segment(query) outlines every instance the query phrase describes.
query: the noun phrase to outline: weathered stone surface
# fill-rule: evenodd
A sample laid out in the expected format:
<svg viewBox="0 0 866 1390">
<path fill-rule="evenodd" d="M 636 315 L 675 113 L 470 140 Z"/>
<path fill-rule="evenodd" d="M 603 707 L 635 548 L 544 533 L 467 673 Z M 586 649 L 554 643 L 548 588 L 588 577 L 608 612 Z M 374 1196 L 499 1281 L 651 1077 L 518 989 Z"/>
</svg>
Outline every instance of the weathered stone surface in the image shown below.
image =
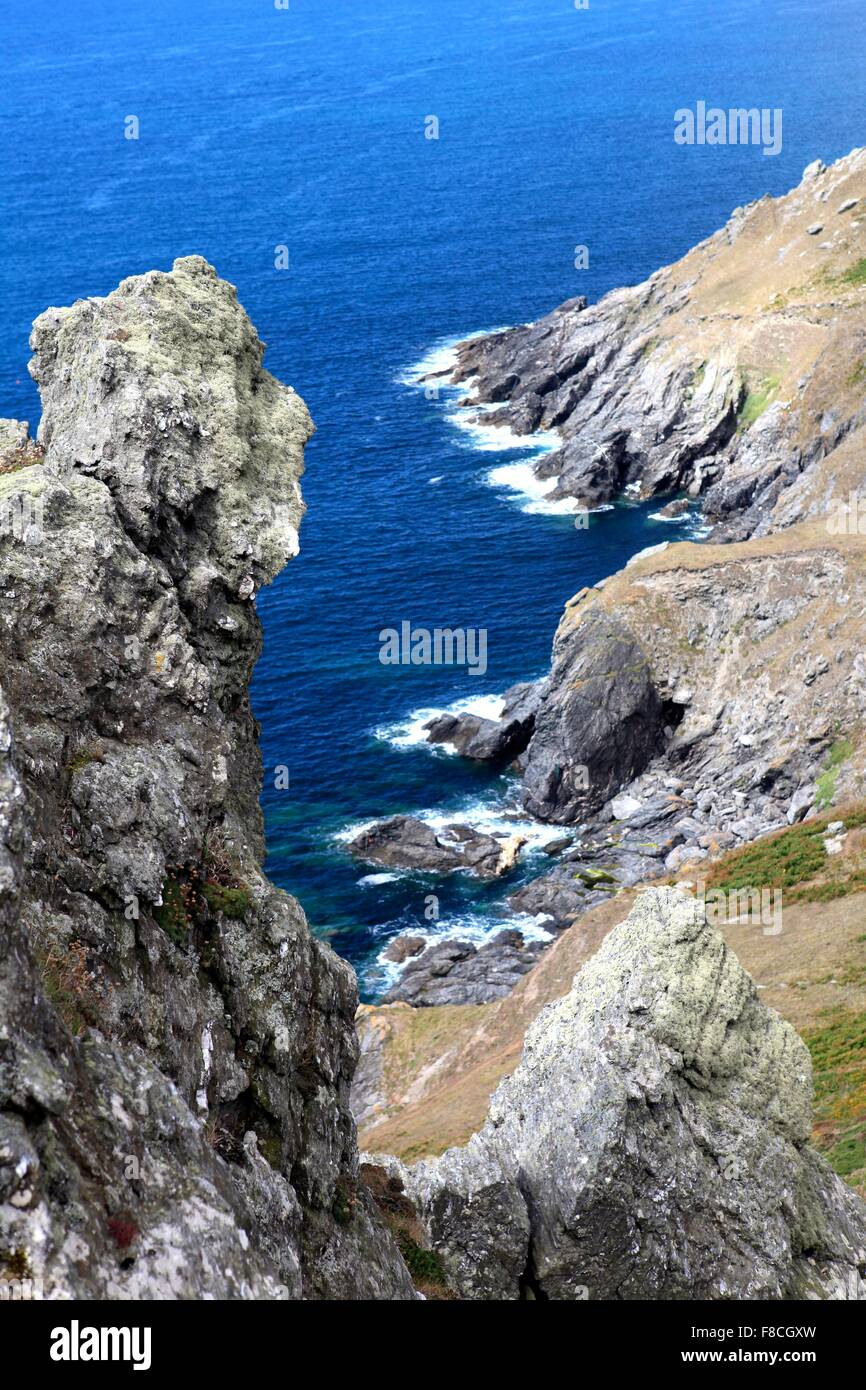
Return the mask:
<svg viewBox="0 0 866 1390">
<path fill-rule="evenodd" d="M 0 538 L 0 681 L 6 701 L 0 719 L 0 1145 L 0 1277 L 25 1268 L 59 1298 L 413 1297 L 410 1279 L 391 1237 L 358 1187 L 355 1130 L 347 1101 L 357 1054 L 354 972 L 311 935 L 298 902 L 273 888 L 261 872 L 260 761 L 247 687 L 262 639 L 252 597 L 297 550 L 303 447 L 313 427 L 302 401 L 262 369 L 263 349 L 232 288 L 195 257 L 123 283 L 111 296 L 44 313 L 34 326 L 32 371 L 42 390 L 44 459 L 0 479 L 4 494 L 25 488 L 44 501 L 40 536 Z"/>
<path fill-rule="evenodd" d="M 554 1299 L 763 1299 L 865 1297 L 866 1286 L 859 1276 L 866 1258 L 866 1206 L 810 1147 L 811 1065 L 807 1050 L 792 1028 L 762 1003 L 753 983 L 694 900 L 674 889 L 647 890 L 575 978 L 570 993 L 542 1011 L 527 1033 L 521 1062 L 494 1094 L 486 1124 L 464 1147 L 407 1168 L 393 1160 L 456 1287 L 468 1298 L 516 1299 L 526 1295 Z"/>
<path fill-rule="evenodd" d="M 524 682 L 511 687 L 504 695 L 502 713 L 497 720 L 469 713 L 442 713 L 426 725 L 428 742 L 451 745 L 460 755 L 476 761 L 494 761 L 512 759 L 524 751 L 533 729 L 541 692 L 539 682 Z"/>
</svg>

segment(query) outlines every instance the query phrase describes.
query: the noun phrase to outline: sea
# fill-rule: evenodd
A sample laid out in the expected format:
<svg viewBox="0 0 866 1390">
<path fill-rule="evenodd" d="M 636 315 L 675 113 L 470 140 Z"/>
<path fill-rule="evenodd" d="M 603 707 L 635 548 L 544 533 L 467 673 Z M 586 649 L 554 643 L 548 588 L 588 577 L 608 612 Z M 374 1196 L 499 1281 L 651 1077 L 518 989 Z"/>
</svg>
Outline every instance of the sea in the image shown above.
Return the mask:
<svg viewBox="0 0 866 1390">
<path fill-rule="evenodd" d="M 449 362 L 456 341 L 474 332 L 530 321 L 566 298 L 635 283 L 717 229 L 737 205 L 793 187 L 811 160 L 833 160 L 866 141 L 866 14 L 862 0 L 588 0 L 150 0 L 143 6 L 124 0 L 2 0 L 3 80 L 0 96 L 0 414 L 39 422 L 39 399 L 26 371 L 30 322 L 46 307 L 108 292 L 123 278 L 197 252 L 233 283 L 267 347 L 266 366 L 305 397 L 318 429 L 308 448 L 301 554 L 258 600 L 266 641 L 252 684 L 265 768 L 262 796 L 271 877 L 301 900 L 313 930 L 357 967 L 363 999 L 377 1000 L 395 977 L 382 949 L 401 931 L 482 941 L 513 920 L 508 891 L 545 866 L 544 845 L 557 831 L 520 817 L 513 776 L 469 764 L 424 742 L 423 722 L 447 707 L 494 713 L 510 684 L 544 674 L 564 601 L 649 546 L 693 532 L 657 518 L 658 506 L 623 499 L 582 526 L 547 500 L 530 467 L 552 441 L 471 425 L 457 391 L 425 392 L 418 377 Z M 507 884 L 378 870 L 349 856 L 345 842 L 369 821 L 398 812 L 528 834 L 524 865 Z M 674 112 L 698 104 L 782 111 L 781 149 L 676 144 Z M 381 663 L 381 632 L 407 622 L 416 627 L 485 630 L 487 669 Z M 519 919 L 529 935 L 545 935 L 544 922 Z"/>
</svg>

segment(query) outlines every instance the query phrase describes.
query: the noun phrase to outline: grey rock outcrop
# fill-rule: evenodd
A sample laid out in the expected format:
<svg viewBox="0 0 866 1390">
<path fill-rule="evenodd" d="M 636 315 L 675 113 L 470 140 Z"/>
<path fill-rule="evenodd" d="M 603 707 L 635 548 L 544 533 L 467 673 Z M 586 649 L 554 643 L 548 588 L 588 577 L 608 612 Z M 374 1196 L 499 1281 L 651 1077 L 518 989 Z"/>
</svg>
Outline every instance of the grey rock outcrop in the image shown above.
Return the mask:
<svg viewBox="0 0 866 1390">
<path fill-rule="evenodd" d="M 858 355 L 863 328 L 862 298 L 855 290 L 862 251 L 850 218 L 841 222 L 831 243 L 815 242 L 815 213 L 825 216 L 827 201 L 853 209 L 866 188 L 866 151 L 860 149 L 817 173 L 808 170 L 799 186 L 777 200 L 767 196 L 735 210 L 726 224 L 672 265 L 662 267 L 639 285 L 616 289 L 591 306 L 583 297 L 571 299 L 536 321 L 460 343 L 451 382 L 470 387 L 463 404 L 487 424 L 506 424 L 518 433 L 556 430 L 561 443 L 533 466 L 538 479 L 550 481 L 549 501 L 571 500 L 594 509 L 622 493 L 644 497 L 682 492 L 700 500 L 720 539 L 742 539 L 826 510 L 826 497 L 804 502 L 805 475 L 817 477 L 822 461 L 866 423 L 862 392 L 844 366 Z"/>
<path fill-rule="evenodd" d="M 468 942 L 450 938 L 433 944 L 407 964 L 398 981 L 384 996 L 384 1003 L 403 1002 L 421 1007 L 455 1004 L 483 1004 L 502 998 L 509 994 L 519 979 L 533 967 L 545 943 L 540 941 L 526 943 L 521 932 L 513 928 L 505 928 L 479 947 Z"/>
<path fill-rule="evenodd" d="M 465 1297 L 488 1299 L 773 1299 L 866 1297 L 866 1207 L 809 1144 L 812 1088 L 809 1052 L 791 1027 L 762 1003 L 752 981 L 693 899 L 675 889 L 649 889 L 575 978 L 570 993 L 541 1012 L 527 1033 L 522 1060 L 493 1096 L 487 1122 L 465 1147 L 398 1170 L 455 1285 Z"/>
<path fill-rule="evenodd" d="M 594 609 L 576 630 L 557 634 L 551 671 L 539 708 L 528 751 L 523 783 L 525 808 L 542 820 L 572 824 L 599 808 L 617 790 L 640 772 L 664 744 L 664 710 L 652 679 L 651 668 L 635 634 L 617 615 Z"/>
<path fill-rule="evenodd" d="M 513 868 L 524 839 L 517 834 L 500 838 L 478 831 L 469 825 L 453 824 L 438 830 L 414 816 L 398 815 L 389 817 L 366 828 L 348 843 L 348 849 L 355 856 L 373 864 L 422 871 L 448 872 L 464 870 L 485 878 L 499 878 Z"/>
<path fill-rule="evenodd" d="M 32 368 L 45 406 L 36 449 L 0 480 L 0 502 L 23 495 L 40 503 L 40 526 L 0 539 L 3 616 L 0 638 L 0 1276 L 41 1278 L 48 1298 L 412 1298 L 413 1289 L 402 1258 L 360 1184 L 349 1091 L 356 1060 L 356 984 L 352 970 L 310 934 L 300 905 L 265 879 L 259 794 L 261 765 L 247 684 L 262 641 L 252 597 L 297 550 L 303 447 L 313 428 L 302 400 L 262 369 L 263 347 L 231 287 L 196 257 L 124 282 L 111 296 L 45 312 L 34 326 Z"/>
</svg>

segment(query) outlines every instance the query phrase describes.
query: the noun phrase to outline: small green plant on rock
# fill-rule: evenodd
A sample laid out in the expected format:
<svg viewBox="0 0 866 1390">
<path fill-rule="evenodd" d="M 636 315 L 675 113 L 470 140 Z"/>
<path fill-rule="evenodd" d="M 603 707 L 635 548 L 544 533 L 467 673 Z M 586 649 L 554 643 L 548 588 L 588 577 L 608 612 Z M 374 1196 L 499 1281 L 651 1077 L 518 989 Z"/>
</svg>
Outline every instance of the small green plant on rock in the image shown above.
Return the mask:
<svg viewBox="0 0 866 1390">
<path fill-rule="evenodd" d="M 74 941 L 66 945 L 52 945 L 39 956 L 41 978 L 46 997 L 51 1002 L 71 1033 L 78 1036 L 87 1026 L 94 1026 L 100 1019 L 105 987 L 101 987 L 97 973 L 88 963 L 88 950 L 84 942 Z"/>
<path fill-rule="evenodd" d="M 80 746 L 75 752 L 67 765 L 69 773 L 73 776 L 82 771 L 88 766 L 95 762 L 105 762 L 105 754 L 103 749 L 99 744 L 92 743 Z"/>
<path fill-rule="evenodd" d="M 231 887 L 208 881 L 202 885 L 202 893 L 212 911 L 221 912 L 227 917 L 237 920 L 242 920 L 252 903 L 252 896 L 248 889 L 241 887 Z"/>
<path fill-rule="evenodd" d="M 164 883 L 162 893 L 162 904 L 155 909 L 154 916 L 157 923 L 175 945 L 181 946 L 187 943 L 191 928 L 200 910 L 200 905 L 194 882 L 183 882 L 177 877 L 169 877 Z"/>
<path fill-rule="evenodd" d="M 757 382 L 754 387 L 749 387 L 738 412 L 737 421 L 737 427 L 740 432 L 745 431 L 760 418 L 767 409 L 781 381 L 781 377 L 777 375 L 770 375 Z"/>
</svg>

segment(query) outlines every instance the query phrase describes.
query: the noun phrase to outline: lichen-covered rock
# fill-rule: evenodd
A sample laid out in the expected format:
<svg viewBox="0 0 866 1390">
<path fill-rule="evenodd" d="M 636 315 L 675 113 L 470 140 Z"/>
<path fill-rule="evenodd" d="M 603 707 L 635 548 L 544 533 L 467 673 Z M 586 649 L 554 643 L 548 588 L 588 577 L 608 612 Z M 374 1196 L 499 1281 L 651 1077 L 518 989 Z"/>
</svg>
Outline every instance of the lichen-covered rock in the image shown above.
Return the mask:
<svg viewBox="0 0 866 1390">
<path fill-rule="evenodd" d="M 649 889 L 575 978 L 570 993 L 542 1011 L 527 1033 L 522 1061 L 495 1093 L 485 1126 L 462 1148 L 405 1169 L 394 1162 L 456 1287 L 467 1297 L 576 1299 L 761 1299 L 866 1297 L 866 1207 L 809 1144 L 812 1089 L 810 1055 L 792 1028 L 762 1003 L 753 983 L 693 899 L 675 889 Z"/>
<path fill-rule="evenodd" d="M 44 398 L 38 448 L 0 482 L 3 497 L 23 491 L 41 501 L 40 527 L 0 538 L 0 683 L 6 699 L 0 723 L 0 1278 L 29 1273 L 54 1297 L 141 1298 L 413 1297 L 411 1281 L 395 1245 L 360 1185 L 348 1090 L 357 1059 L 353 971 L 310 934 L 300 905 L 265 879 L 259 794 L 261 767 L 247 684 L 262 641 L 253 598 L 297 550 L 303 447 L 313 428 L 302 400 L 262 369 L 263 349 L 232 288 L 195 256 L 129 281 L 108 297 L 45 312 L 34 326 L 32 370 Z"/>
</svg>

